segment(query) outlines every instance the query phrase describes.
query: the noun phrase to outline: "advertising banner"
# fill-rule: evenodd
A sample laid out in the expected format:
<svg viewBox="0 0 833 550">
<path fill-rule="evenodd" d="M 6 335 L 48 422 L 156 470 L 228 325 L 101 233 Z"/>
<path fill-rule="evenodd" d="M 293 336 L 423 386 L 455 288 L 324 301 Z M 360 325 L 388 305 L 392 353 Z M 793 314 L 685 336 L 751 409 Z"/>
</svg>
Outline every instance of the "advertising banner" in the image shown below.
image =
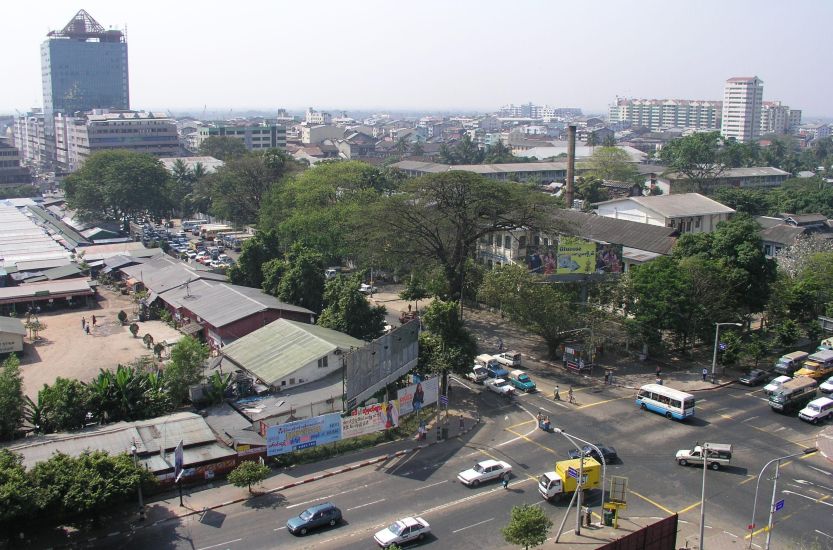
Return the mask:
<svg viewBox="0 0 833 550">
<path fill-rule="evenodd" d="M 573 237 L 561 237 L 559 241 L 558 250 L 556 272 L 558 274 L 590 274 L 595 272 L 596 266 L 596 243 Z"/>
<path fill-rule="evenodd" d="M 394 400 L 386 403 L 380 403 L 355 409 L 351 415 L 341 419 L 342 423 L 341 428 L 342 438 L 345 439 L 373 433 L 391 428 L 398 427 L 399 423 L 399 408 L 398 401 Z"/>
<path fill-rule="evenodd" d="M 274 456 L 341 440 L 341 417 L 339 413 L 331 413 L 319 416 L 268 427 L 266 436 L 267 442 L 267 456 Z"/>
<path fill-rule="evenodd" d="M 596 273 L 622 273 L 624 269 L 623 254 L 623 246 L 615 244 L 604 244 L 598 243 L 596 253 Z"/>
<path fill-rule="evenodd" d="M 399 414 L 403 416 L 419 410 L 424 406 L 430 404 L 437 402 L 439 393 L 439 377 L 434 377 L 408 386 L 398 390 Z"/>
</svg>

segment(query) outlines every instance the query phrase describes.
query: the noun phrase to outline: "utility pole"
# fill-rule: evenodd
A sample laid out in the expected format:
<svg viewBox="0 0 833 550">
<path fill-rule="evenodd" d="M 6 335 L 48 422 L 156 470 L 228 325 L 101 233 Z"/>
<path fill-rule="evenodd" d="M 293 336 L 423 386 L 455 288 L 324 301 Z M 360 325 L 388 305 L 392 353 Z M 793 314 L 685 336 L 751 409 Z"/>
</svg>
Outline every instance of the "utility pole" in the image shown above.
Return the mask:
<svg viewBox="0 0 833 550">
<path fill-rule="evenodd" d="M 705 492 L 706 472 L 708 468 L 708 443 L 703 443 L 701 450 L 703 461 L 702 486 L 701 498 L 700 509 L 701 507 L 700 520 L 700 550 L 704 550 L 705 546 L 703 540 L 704 536 L 705 518 Z"/>
</svg>

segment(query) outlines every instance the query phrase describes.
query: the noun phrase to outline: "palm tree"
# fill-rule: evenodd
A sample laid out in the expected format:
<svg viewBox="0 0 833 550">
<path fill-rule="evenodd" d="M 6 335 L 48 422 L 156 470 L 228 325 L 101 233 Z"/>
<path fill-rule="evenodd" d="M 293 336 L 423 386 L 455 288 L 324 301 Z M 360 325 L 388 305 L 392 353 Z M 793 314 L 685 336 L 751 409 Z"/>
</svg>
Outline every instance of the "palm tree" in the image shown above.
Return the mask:
<svg viewBox="0 0 833 550">
<path fill-rule="evenodd" d="M 218 372 L 214 372 L 208 379 L 209 386 L 208 391 L 209 396 L 212 403 L 218 403 L 222 402 L 224 396 L 231 383 L 232 374 L 230 373 L 223 375 Z"/>
<path fill-rule="evenodd" d="M 40 392 L 36 403 L 30 397 L 25 396 L 26 402 L 24 406 L 24 417 L 33 426 L 36 433 L 48 433 L 49 428 L 46 424 L 45 414 L 46 412 Z"/>
</svg>

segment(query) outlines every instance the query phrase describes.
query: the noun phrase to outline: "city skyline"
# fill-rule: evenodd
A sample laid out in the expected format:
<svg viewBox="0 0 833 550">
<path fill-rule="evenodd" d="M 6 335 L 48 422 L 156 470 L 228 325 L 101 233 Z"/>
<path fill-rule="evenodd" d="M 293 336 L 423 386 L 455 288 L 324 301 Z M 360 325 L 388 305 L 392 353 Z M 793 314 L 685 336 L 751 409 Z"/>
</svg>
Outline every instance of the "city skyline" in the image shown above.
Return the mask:
<svg viewBox="0 0 833 550">
<path fill-rule="evenodd" d="M 136 108 L 172 110 L 274 110 L 281 107 L 297 110 L 311 105 L 323 109 L 448 110 L 495 111 L 503 104 L 528 102 L 578 108 L 603 114 L 616 97 L 721 100 L 725 79 L 738 76 L 759 76 L 766 84 L 764 101 L 780 100 L 812 117 L 833 114 L 825 93 L 833 79 L 823 66 L 824 26 L 833 14 L 833 5 L 801 1 L 787 6 L 774 2 L 699 3 L 697 8 L 648 0 L 626 3 L 601 2 L 583 6 L 529 1 L 507 14 L 505 4 L 464 2 L 451 5 L 431 1 L 409 8 L 382 2 L 363 2 L 362 8 L 335 2 L 318 2 L 309 7 L 286 3 L 229 7 L 218 2 L 203 2 L 199 10 L 176 3 L 116 4 L 94 0 L 74 4 L 47 0 L 36 9 L 16 3 L 4 8 L 12 22 L 0 41 L 13 55 L 0 60 L 0 73 L 13 76 L 14 85 L 0 89 L 0 113 L 43 106 L 38 51 L 49 30 L 59 30 L 76 11 L 83 8 L 106 28 L 122 28 L 130 41 L 130 97 Z M 757 13 L 754 28 L 748 28 L 749 13 Z"/>
</svg>

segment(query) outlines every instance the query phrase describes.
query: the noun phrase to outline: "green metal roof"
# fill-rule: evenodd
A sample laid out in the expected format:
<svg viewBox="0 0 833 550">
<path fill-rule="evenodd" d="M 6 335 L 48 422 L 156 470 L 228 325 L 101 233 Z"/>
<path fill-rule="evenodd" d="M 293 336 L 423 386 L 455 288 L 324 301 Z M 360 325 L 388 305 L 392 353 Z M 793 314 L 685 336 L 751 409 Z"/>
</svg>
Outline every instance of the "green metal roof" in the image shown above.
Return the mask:
<svg viewBox="0 0 833 550">
<path fill-rule="evenodd" d="M 70 264 L 46 270 L 42 273 L 48 280 L 56 280 L 81 275 L 81 271 L 77 264 Z"/>
<path fill-rule="evenodd" d="M 315 325 L 280 319 L 237 340 L 222 349 L 223 355 L 265 383 L 272 384 L 310 363 L 330 353 L 336 349 L 346 350 L 365 346 L 366 342 L 336 331 Z"/>
</svg>

